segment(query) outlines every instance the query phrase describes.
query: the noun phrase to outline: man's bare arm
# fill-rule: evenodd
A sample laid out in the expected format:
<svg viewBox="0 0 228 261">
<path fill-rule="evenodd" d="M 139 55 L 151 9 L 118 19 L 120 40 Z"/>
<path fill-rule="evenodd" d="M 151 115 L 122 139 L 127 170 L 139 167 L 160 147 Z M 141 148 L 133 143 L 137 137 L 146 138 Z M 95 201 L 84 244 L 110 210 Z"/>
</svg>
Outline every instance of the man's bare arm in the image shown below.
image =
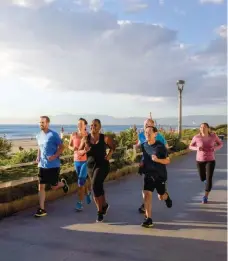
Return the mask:
<svg viewBox="0 0 228 261">
<path fill-rule="evenodd" d="M 40 149 L 38 148 L 37 154 L 36 163 L 39 163 L 40 159 L 41 153 Z"/>
</svg>

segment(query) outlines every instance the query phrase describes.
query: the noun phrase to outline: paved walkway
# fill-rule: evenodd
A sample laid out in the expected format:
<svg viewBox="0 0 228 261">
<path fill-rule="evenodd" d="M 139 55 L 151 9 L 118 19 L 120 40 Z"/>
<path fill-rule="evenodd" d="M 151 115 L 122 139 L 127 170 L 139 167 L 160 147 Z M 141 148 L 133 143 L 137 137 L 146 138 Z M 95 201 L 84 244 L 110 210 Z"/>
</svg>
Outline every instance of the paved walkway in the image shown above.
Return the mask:
<svg viewBox="0 0 228 261">
<path fill-rule="evenodd" d="M 141 196 L 140 192 L 142 181 L 139 175 L 131 175 L 120 180 L 107 183 L 106 190 L 111 207 L 104 223 L 98 224 L 94 222 L 96 217 L 94 205 L 86 206 L 83 213 L 75 213 L 74 208 L 76 199 L 75 194 L 47 204 L 49 216 L 37 220 L 31 216 L 36 209 L 29 209 L 14 216 L 0 221 L 0 261 L 7 261 L 126 261 L 203 261 L 226 261 L 226 246 L 227 212 L 226 205 L 227 197 L 226 193 L 227 185 L 227 167 L 226 163 L 227 151 L 226 146 L 217 153 L 217 166 L 214 178 L 214 185 L 209 204 L 205 205 L 200 204 L 203 193 L 203 184 L 199 182 L 195 166 L 195 152 L 174 160 L 169 167 L 169 189 L 174 204 L 172 209 L 167 209 L 163 202 L 159 202 L 155 193 L 153 199 L 153 219 L 156 226 L 152 229 L 145 229 L 139 226 L 144 217 L 137 213 L 137 209 L 141 202 Z"/>
</svg>

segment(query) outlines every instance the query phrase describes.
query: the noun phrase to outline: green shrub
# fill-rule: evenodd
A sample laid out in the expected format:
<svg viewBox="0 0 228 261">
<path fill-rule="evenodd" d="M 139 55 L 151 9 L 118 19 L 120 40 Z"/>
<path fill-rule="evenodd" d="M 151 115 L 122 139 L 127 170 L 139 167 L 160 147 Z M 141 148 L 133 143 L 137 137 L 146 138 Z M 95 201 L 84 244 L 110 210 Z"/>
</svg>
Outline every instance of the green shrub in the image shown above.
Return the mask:
<svg viewBox="0 0 228 261">
<path fill-rule="evenodd" d="M 10 160 L 10 163 L 13 164 L 26 163 L 31 162 L 36 160 L 37 156 L 37 150 L 35 149 L 30 149 L 29 151 L 23 150 L 25 151 L 18 152 L 14 154 Z"/>
<path fill-rule="evenodd" d="M 218 125 L 215 127 L 214 126 L 214 130 L 225 129 L 227 129 L 227 124 L 222 124 Z"/>
<path fill-rule="evenodd" d="M 74 152 L 68 148 L 69 144 L 69 141 L 68 140 L 64 140 L 63 145 L 64 143 L 64 150 L 62 154 L 63 156 L 68 155 L 72 155 L 73 158 L 73 154 Z"/>
<path fill-rule="evenodd" d="M 225 124 L 221 125 L 220 125 L 215 128 L 215 133 L 218 135 L 222 135 L 227 136 L 227 125 Z"/>
<path fill-rule="evenodd" d="M 11 164 L 11 159 L 10 158 L 6 158 L 4 159 L 0 159 L 0 166 L 6 166 Z"/>
<path fill-rule="evenodd" d="M 199 129 L 186 129 L 182 131 L 182 139 L 187 140 L 191 140 L 193 137 L 194 136 L 199 133 Z"/>
<path fill-rule="evenodd" d="M 11 151 L 12 147 L 12 143 L 6 139 L 2 138 L 0 138 L 0 159 L 5 159 Z"/>
<path fill-rule="evenodd" d="M 135 160 L 135 154 L 134 149 L 128 149 L 126 152 L 126 161 L 130 163 L 133 163 Z"/>
<path fill-rule="evenodd" d="M 177 141 L 174 146 L 173 149 L 175 151 L 179 151 L 187 149 L 188 147 L 184 142 L 178 141 Z"/>
<path fill-rule="evenodd" d="M 214 132 L 218 135 L 222 135 L 227 136 L 227 129 L 220 129 Z"/>
<path fill-rule="evenodd" d="M 127 130 L 120 132 L 120 133 L 116 138 L 118 145 L 118 146 L 123 147 L 132 148 L 133 144 L 136 144 L 138 139 L 138 135 L 135 129 L 127 129 Z"/>
</svg>

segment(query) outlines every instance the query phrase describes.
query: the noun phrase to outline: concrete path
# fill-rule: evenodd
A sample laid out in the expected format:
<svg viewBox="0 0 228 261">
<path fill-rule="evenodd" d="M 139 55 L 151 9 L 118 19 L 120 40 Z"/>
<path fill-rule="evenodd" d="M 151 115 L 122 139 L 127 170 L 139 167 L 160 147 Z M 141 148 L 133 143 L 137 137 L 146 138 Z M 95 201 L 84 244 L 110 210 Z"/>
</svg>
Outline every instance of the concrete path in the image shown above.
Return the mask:
<svg viewBox="0 0 228 261">
<path fill-rule="evenodd" d="M 0 221 L 0 261 L 7 261 L 126 261 L 203 261 L 226 261 L 227 221 L 227 162 L 227 146 L 217 153 L 217 165 L 214 177 L 214 184 L 208 205 L 199 204 L 202 198 L 204 186 L 199 180 L 195 165 L 195 152 L 174 160 L 169 167 L 169 179 L 168 183 L 170 194 L 173 199 L 173 208 L 168 210 L 163 202 L 159 202 L 155 193 L 153 199 L 153 218 L 155 225 L 153 229 L 146 229 L 139 226 L 144 217 L 136 212 L 141 202 L 142 177 L 135 175 L 131 175 L 120 180 L 107 183 L 106 188 L 108 199 L 111 207 L 104 223 L 99 224 L 95 223 L 96 213 L 94 205 L 86 206 L 83 213 L 77 213 L 73 210 L 76 202 L 76 196 L 72 195 L 47 204 L 48 216 L 40 219 L 33 218 L 34 209 L 30 209 Z"/>
</svg>

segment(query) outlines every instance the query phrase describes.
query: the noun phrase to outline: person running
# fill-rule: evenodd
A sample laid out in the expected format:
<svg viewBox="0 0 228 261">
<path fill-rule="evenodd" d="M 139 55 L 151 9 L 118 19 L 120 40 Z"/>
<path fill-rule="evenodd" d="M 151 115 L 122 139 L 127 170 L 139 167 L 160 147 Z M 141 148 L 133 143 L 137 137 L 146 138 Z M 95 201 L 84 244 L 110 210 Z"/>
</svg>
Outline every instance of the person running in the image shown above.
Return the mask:
<svg viewBox="0 0 228 261">
<path fill-rule="evenodd" d="M 142 144 L 143 156 L 144 157 L 143 162 L 144 162 L 143 169 L 143 173 L 145 174 L 144 179 L 144 187 L 143 191 L 145 211 L 145 219 L 141 226 L 148 228 L 153 227 L 152 214 L 152 193 L 156 188 L 159 200 L 164 200 L 168 208 L 172 207 L 172 201 L 168 193 L 166 188 L 167 174 L 166 165 L 170 163 L 170 159 L 168 155 L 168 152 L 165 146 L 160 141 L 156 141 L 156 137 L 157 129 L 154 127 L 147 127 L 145 131 L 146 141 Z"/>
<path fill-rule="evenodd" d="M 157 131 L 156 134 L 156 141 L 159 141 L 165 145 L 168 150 L 168 144 L 166 140 L 162 134 Z M 151 113 L 150 116 L 150 118 L 146 119 L 144 123 L 144 131 L 148 127 L 154 127 L 154 123 L 155 124 L 151 117 Z M 141 146 L 145 141 L 146 143 L 146 138 L 144 133 L 145 132 L 141 132 L 138 137 L 138 142 L 137 147 Z M 138 171 L 141 176 L 143 173 L 142 171 L 143 169 L 143 155 L 140 164 L 139 171 Z M 140 213 L 144 214 L 145 212 L 144 204 L 142 204 L 138 209 L 139 213 Z"/>
<path fill-rule="evenodd" d="M 78 211 L 82 211 L 83 209 L 83 204 L 85 193 L 86 195 L 86 200 L 87 204 L 91 204 L 91 199 L 90 182 L 87 173 L 87 157 L 84 151 L 78 149 L 80 146 L 82 138 L 87 136 L 88 135 L 86 129 L 87 125 L 87 121 L 83 118 L 78 119 L 78 131 L 73 133 L 71 135 L 68 148 L 73 151 L 74 151 L 74 164 L 75 168 L 78 178 L 78 197 L 79 199 L 76 205 L 76 210 Z"/>
<path fill-rule="evenodd" d="M 109 205 L 106 200 L 105 195 L 103 184 L 110 170 L 110 166 L 109 161 L 115 149 L 114 142 L 112 138 L 106 135 L 100 133 L 101 127 L 101 123 L 99 119 L 94 119 L 91 124 L 90 128 L 91 130 L 91 134 L 84 138 L 81 143 L 80 150 L 83 149 L 87 155 L 88 173 L 91 179 L 93 192 L 94 196 L 94 200 L 97 207 L 97 222 L 102 222 L 109 208 Z M 110 148 L 108 154 L 106 152 L 106 147 Z"/>
<path fill-rule="evenodd" d="M 200 133 L 194 136 L 189 146 L 189 149 L 196 151 L 197 151 L 196 156 L 196 163 L 200 178 L 201 181 L 205 183 L 205 194 L 202 200 L 203 205 L 204 204 L 208 203 L 208 197 L 210 192 L 212 188 L 212 180 L 216 163 L 215 158 L 215 151 L 220 150 L 223 145 L 222 141 L 221 141 L 215 133 L 210 132 L 210 128 L 208 123 L 202 123 L 200 126 Z"/>
<path fill-rule="evenodd" d="M 59 182 L 60 166 L 60 160 L 59 156 L 60 156 L 64 149 L 63 143 L 59 136 L 57 132 L 49 129 L 49 125 L 50 121 L 49 117 L 45 116 L 40 116 L 40 127 L 41 131 L 36 137 L 39 148 L 38 149 L 38 153 L 36 162 L 38 163 L 39 173 L 38 175 L 39 179 L 39 184 L 38 188 L 39 192 L 39 207 L 35 215 L 37 217 L 42 217 L 47 215 L 44 204 L 45 204 L 45 190 L 46 184 L 51 185 L 52 190 L 56 190 L 62 188 L 65 193 L 67 193 L 69 189 L 68 185 L 65 179 L 61 179 L 61 182 Z"/>
<path fill-rule="evenodd" d="M 168 144 L 166 140 L 163 135 L 159 132 L 157 132 L 156 135 L 156 140 L 162 142 L 166 147 L 168 150 Z M 149 118 L 145 120 L 144 125 L 144 130 L 145 132 L 146 127 L 152 126 L 153 128 L 155 125 L 154 120 L 151 118 Z M 142 146 L 140 145 L 146 141 L 146 138 L 144 132 L 141 132 L 140 134 L 139 132 L 138 139 L 138 146 Z"/>
</svg>

